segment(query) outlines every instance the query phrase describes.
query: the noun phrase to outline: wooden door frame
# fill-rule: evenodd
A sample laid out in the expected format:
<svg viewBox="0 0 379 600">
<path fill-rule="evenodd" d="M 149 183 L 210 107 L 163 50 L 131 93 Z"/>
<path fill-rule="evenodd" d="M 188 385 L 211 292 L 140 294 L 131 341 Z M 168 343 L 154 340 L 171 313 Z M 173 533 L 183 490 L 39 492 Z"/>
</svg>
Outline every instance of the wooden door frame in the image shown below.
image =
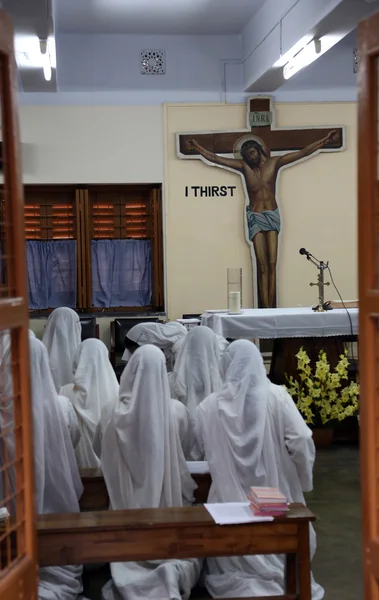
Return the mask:
<svg viewBox="0 0 379 600">
<path fill-rule="evenodd" d="M 358 226 L 359 240 L 358 249 L 359 271 L 359 337 L 361 428 L 361 491 L 362 495 L 364 582 L 365 596 L 366 600 L 379 600 L 379 528 L 379 495 L 377 482 L 379 462 L 379 416 L 378 389 L 379 323 L 379 238 L 378 151 L 378 112 L 379 26 L 379 12 L 360 23 L 358 30 L 358 59 L 359 63 L 358 84 Z"/>
<path fill-rule="evenodd" d="M 17 83 L 17 70 L 14 53 L 13 28 L 9 17 L 0 10 L 0 57 L 1 61 L 0 76 L 1 112 L 3 131 L 3 153 L 5 225 L 7 277 L 8 297 L 0 299 L 0 330 L 14 328 L 11 333 L 13 388 L 14 397 L 18 399 L 14 404 L 14 420 L 21 419 L 22 426 L 15 434 L 16 460 L 22 450 L 23 460 L 16 465 L 16 489 L 21 489 L 19 478 L 22 477 L 23 494 L 18 497 L 16 503 L 16 524 L 22 517 L 24 524 L 17 537 L 17 562 L 2 571 L 0 581 L 0 597 L 4 600 L 12 600 L 16 598 L 37 598 L 36 587 L 37 573 L 35 499 L 34 490 L 34 462 L 32 436 L 32 414 L 30 396 L 29 344 L 26 263 L 24 247 L 24 208 L 21 175 L 21 163 L 18 118 L 16 101 Z"/>
</svg>

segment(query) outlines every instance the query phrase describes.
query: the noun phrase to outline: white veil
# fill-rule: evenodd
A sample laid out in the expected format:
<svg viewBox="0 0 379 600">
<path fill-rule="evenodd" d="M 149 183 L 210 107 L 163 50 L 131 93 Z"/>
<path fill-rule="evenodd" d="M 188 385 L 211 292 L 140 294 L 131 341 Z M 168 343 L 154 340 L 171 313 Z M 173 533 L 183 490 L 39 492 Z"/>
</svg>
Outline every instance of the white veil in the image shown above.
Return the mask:
<svg viewBox="0 0 379 600">
<path fill-rule="evenodd" d="M 79 499 L 83 490 L 70 437 L 58 401 L 49 367 L 46 349 L 40 341 L 30 336 L 31 399 L 32 403 L 36 498 L 36 506 L 37 514 L 79 512 Z M 38 595 L 40 600 L 55 600 L 59 597 L 65 600 L 75 600 L 82 590 L 81 580 L 82 566 L 45 567 L 39 570 L 39 584 Z M 9 348 L 4 357 L 2 365 L 4 376 L 1 393 L 9 401 L 1 404 L 0 427 L 4 421 L 6 411 L 6 422 L 8 426 L 13 417 L 10 399 L 12 398 L 11 353 Z M 8 439 L 8 455 L 14 455 L 14 439 Z"/>
<path fill-rule="evenodd" d="M 191 478 L 184 458 L 178 433 L 174 420 L 164 356 L 159 349 L 151 345 L 145 345 L 136 351 L 127 365 L 122 375 L 120 385 L 120 398 L 104 431 L 102 442 L 101 463 L 108 488 L 113 509 L 170 506 L 182 506 L 182 484 L 190 485 L 193 493 L 195 485 Z M 121 469 L 124 482 L 121 490 L 113 481 L 114 467 L 118 462 Z"/>
<path fill-rule="evenodd" d="M 105 428 L 102 440 L 101 464 L 109 495 L 112 509 L 150 508 L 183 506 L 182 494 L 192 495 L 195 485 L 190 475 L 185 461 L 173 415 L 164 355 L 159 349 L 151 345 L 144 345 L 135 352 L 122 374 L 120 385 L 120 400 Z M 103 599 L 108 600 L 154 600 L 159 597 L 177 600 L 188 597 L 199 575 L 199 562 L 195 560 L 170 560 L 166 561 L 148 561 L 136 563 L 115 563 L 111 565 L 112 579 L 103 589 Z"/>
<path fill-rule="evenodd" d="M 163 349 L 167 363 L 167 370 L 171 371 L 174 365 L 177 350 L 180 346 L 187 334 L 187 329 L 178 322 L 175 321 L 166 323 L 140 323 L 131 328 L 127 335 L 128 338 L 136 343 L 140 346 L 151 344 Z"/>
<path fill-rule="evenodd" d="M 213 481 L 208 502 L 246 502 L 250 486 L 266 486 L 279 487 L 290 501 L 304 502 L 295 467 L 285 446 L 284 433 L 281 441 L 276 433 L 280 428 L 276 426 L 270 404 L 276 387 L 269 382 L 260 351 L 251 341 L 238 340 L 228 347 L 221 361 L 221 372 L 223 383 L 220 390 L 209 397 L 200 404 L 197 410 L 196 430 L 199 448 L 204 448 Z M 234 557 L 208 560 L 208 573 L 205 580 L 207 588 L 213 597 L 250 596 L 277 595 L 283 593 L 283 578 L 284 568 L 282 556 L 268 556 Z M 312 590 L 314 600 L 323 598 L 323 589 L 313 581 Z M 311 551 L 315 549 L 314 533 L 311 528 Z"/>
<path fill-rule="evenodd" d="M 100 465 L 93 449 L 94 439 L 103 409 L 109 405 L 114 406 L 118 399 L 119 387 L 116 376 L 109 360 L 108 350 L 104 343 L 99 340 L 91 338 L 84 341 L 79 345 L 73 360 L 71 378 L 73 382 L 62 387 L 59 393 L 70 400 L 77 415 L 82 433 L 81 438 L 75 451 L 78 462 L 80 468 L 94 468 Z"/>
<path fill-rule="evenodd" d="M 220 385 L 220 373 L 219 369 L 220 353 L 216 336 L 212 330 L 207 327 L 199 326 L 193 328 L 185 338 L 178 355 L 173 372 L 171 385 L 172 387 L 173 397 L 179 400 L 186 405 L 189 411 L 191 419 L 195 419 L 196 411 L 197 406 L 208 396 L 219 389 Z"/>
<path fill-rule="evenodd" d="M 54 310 L 49 317 L 44 331 L 42 340 L 48 351 L 50 367 L 54 382 L 57 392 L 64 385 L 69 384 L 72 380 L 72 364 L 75 353 L 81 341 L 81 325 L 79 317 L 77 313 L 71 309 L 66 307 L 62 307 Z"/>
</svg>

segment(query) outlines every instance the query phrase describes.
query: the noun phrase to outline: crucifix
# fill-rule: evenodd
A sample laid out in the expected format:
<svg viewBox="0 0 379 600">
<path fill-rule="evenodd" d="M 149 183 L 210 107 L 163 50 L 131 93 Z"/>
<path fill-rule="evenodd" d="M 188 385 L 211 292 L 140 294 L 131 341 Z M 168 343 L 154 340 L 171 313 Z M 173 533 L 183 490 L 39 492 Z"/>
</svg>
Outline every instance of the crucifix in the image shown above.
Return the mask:
<svg viewBox="0 0 379 600">
<path fill-rule="evenodd" d="M 251 249 L 252 261 L 256 263 L 258 306 L 263 308 L 276 307 L 278 238 L 280 231 L 280 214 L 277 202 L 277 192 L 278 176 L 280 169 L 291 166 L 320 152 L 334 152 L 344 150 L 344 129 L 340 127 L 280 128 L 276 128 L 271 97 L 258 97 L 249 98 L 247 105 L 247 129 L 235 131 L 211 132 L 177 134 L 177 153 L 179 158 L 188 159 L 200 159 L 209 165 L 216 166 L 239 173 L 242 179 L 246 200 L 246 237 Z"/>
</svg>

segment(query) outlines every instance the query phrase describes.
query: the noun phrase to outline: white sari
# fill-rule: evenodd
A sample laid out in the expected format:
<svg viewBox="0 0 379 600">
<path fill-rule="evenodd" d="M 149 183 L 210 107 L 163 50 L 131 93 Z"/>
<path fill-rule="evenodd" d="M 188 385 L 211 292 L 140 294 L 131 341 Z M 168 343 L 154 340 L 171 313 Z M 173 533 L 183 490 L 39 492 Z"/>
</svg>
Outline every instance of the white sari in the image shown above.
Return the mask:
<svg viewBox="0 0 379 600">
<path fill-rule="evenodd" d="M 81 324 L 78 314 L 70 308 L 62 307 L 54 310 L 49 317 L 44 331 L 42 340 L 47 349 L 49 358 L 50 369 L 52 374 L 56 390 L 59 391 L 62 386 L 72 382 L 72 364 L 75 353 L 81 341 Z"/>
<path fill-rule="evenodd" d="M 119 385 L 113 369 L 109 361 L 108 350 L 101 340 L 91 338 L 82 342 L 78 348 L 73 361 L 72 372 L 72 378 L 73 382 L 61 388 L 60 394 L 67 397 L 72 404 L 77 416 L 81 433 L 81 437 L 75 451 L 79 468 L 97 468 L 101 465 L 94 449 L 95 437 L 103 409 L 109 406 L 113 407 L 118 399 Z"/>
<path fill-rule="evenodd" d="M 303 492 L 312 489 L 312 472 L 315 454 L 311 431 L 306 425 L 292 400 L 284 389 L 271 384 L 267 378 L 262 358 L 254 343 L 240 339 L 229 346 L 222 360 L 221 370 L 224 382 L 220 390 L 206 399 L 198 408 L 196 430 L 199 447 L 204 448 L 213 481 L 209 496 L 209 502 L 246 502 L 250 486 L 276 486 L 286 495 L 290 502 L 300 502 L 305 504 Z M 264 556 L 249 556 L 208 559 L 205 583 L 210 595 L 218 598 L 275 595 L 284 594 L 284 557 L 268 555 Z M 312 579 L 312 600 L 322 600 L 325 591 Z M 310 544 L 312 557 L 316 547 L 315 532 L 310 528 Z"/>
<path fill-rule="evenodd" d="M 165 323 L 139 323 L 130 329 L 126 337 L 140 346 L 148 344 L 154 345 L 162 349 L 165 355 L 167 368 L 168 372 L 171 372 L 173 368 L 177 351 L 187 334 L 187 329 L 177 321 Z M 126 361 L 130 359 L 130 353 L 126 349 L 123 358 Z"/>
<path fill-rule="evenodd" d="M 195 419 L 197 406 L 208 396 L 219 389 L 220 385 L 220 373 L 219 369 L 220 357 L 220 352 L 216 336 L 212 330 L 207 327 L 198 326 L 192 329 L 186 337 L 180 349 L 174 369 L 171 381 L 173 397 L 179 400 L 188 408 L 191 419 Z"/>
<path fill-rule="evenodd" d="M 157 508 L 183 506 L 183 495 L 189 500 L 193 497 L 195 485 L 189 473 L 181 447 L 178 431 L 173 414 L 164 356 L 157 347 L 147 345 L 138 349 L 133 355 L 122 375 L 120 386 L 120 397 L 106 426 L 102 439 L 101 464 L 108 491 L 112 509 Z M 168 560 L 111 564 L 112 579 L 103 589 L 103 600 L 188 600 L 191 590 L 197 582 L 200 572 L 200 562 L 196 560 Z"/>
<path fill-rule="evenodd" d="M 78 419 L 74 409 L 70 401 L 67 397 L 58 394 L 57 398 L 64 416 L 65 421 L 67 426 L 74 449 L 78 446 L 81 438 L 81 431 Z"/>
<path fill-rule="evenodd" d="M 36 499 L 36 510 L 38 514 L 79 512 L 79 499 L 83 490 L 70 437 L 57 397 L 50 371 L 46 349 L 40 341 L 30 337 L 31 394 L 34 436 L 34 452 Z M 75 600 L 80 596 L 82 589 L 81 577 L 82 573 L 82 566 L 64 566 L 39 568 L 38 600 Z M 4 379 L 1 393 L 8 399 L 12 397 L 12 387 L 10 352 L 10 347 L 3 358 Z M 13 422 L 13 404 L 9 401 L 1 404 L 0 419 L 0 428 Z M 6 441 L 8 457 L 14 456 L 14 437 L 8 437 Z M 10 471 L 8 479 L 8 490 L 14 491 L 14 475 Z M 5 478 L 0 478 L 0 501 L 4 494 Z M 4 447 L 0 445 L 0 458 L 2 462 Z M 11 513 L 15 510 L 12 506 Z"/>
</svg>

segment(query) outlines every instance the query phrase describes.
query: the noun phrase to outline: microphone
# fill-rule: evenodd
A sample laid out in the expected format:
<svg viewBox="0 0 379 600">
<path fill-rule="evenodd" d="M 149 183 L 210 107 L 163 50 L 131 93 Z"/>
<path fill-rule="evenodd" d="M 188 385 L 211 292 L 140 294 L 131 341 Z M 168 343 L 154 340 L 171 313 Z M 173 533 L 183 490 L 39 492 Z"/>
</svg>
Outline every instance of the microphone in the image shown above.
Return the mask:
<svg viewBox="0 0 379 600">
<path fill-rule="evenodd" d="M 310 252 L 308 252 L 304 247 L 299 249 L 299 254 L 301 255 L 305 255 L 308 259 L 311 255 L 312 256 Z"/>
</svg>

